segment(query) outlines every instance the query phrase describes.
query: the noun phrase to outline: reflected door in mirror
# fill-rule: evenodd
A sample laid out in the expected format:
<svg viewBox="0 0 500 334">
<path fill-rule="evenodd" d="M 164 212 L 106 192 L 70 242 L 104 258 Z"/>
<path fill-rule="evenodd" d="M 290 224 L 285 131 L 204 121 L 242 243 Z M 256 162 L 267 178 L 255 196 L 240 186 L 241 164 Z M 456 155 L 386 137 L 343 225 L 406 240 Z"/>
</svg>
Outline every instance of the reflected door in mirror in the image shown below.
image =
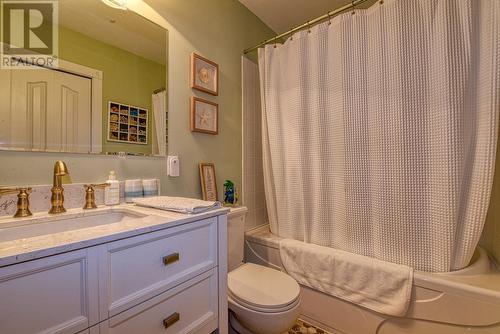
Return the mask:
<svg viewBox="0 0 500 334">
<path fill-rule="evenodd" d="M 34 69 L 32 70 L 20 70 L 0 71 L 0 80 L 2 92 L 10 92 L 9 103 L 3 103 L 0 108 L 0 141 L 2 148 L 35 151 L 72 152 L 85 153 L 91 151 L 91 80 L 88 78 L 60 71 L 45 69 Z"/>
</svg>

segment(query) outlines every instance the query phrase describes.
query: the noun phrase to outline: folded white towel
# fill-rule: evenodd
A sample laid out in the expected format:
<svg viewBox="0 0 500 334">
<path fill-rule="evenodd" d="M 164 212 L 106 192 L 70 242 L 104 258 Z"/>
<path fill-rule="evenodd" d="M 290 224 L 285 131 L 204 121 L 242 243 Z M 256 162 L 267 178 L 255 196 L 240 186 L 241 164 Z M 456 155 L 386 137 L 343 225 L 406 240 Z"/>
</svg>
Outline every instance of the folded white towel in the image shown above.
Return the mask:
<svg viewBox="0 0 500 334">
<path fill-rule="evenodd" d="M 154 197 L 142 198 L 137 198 L 132 201 L 138 206 L 149 207 L 164 210 L 190 214 L 195 214 L 200 213 L 214 209 L 220 208 L 223 205 L 217 201 L 205 201 L 197 199 L 179 197 L 159 196 Z"/>
<path fill-rule="evenodd" d="M 301 284 L 383 314 L 398 316 L 406 315 L 410 301 L 413 282 L 413 269 L 409 267 L 379 260 L 372 258 L 335 249 L 283 238 L 280 242 L 280 253 L 285 270 Z"/>
</svg>

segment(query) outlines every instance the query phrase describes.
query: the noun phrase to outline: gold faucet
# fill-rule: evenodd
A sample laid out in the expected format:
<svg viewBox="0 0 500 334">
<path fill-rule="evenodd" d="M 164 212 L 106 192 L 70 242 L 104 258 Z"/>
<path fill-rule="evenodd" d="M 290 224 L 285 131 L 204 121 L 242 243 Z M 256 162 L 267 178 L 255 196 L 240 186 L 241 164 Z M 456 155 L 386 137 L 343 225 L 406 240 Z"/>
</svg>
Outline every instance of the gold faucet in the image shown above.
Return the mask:
<svg viewBox="0 0 500 334">
<path fill-rule="evenodd" d="M 88 209 L 96 209 L 97 207 L 96 203 L 95 202 L 95 188 L 99 188 L 103 189 L 111 185 L 110 183 L 103 183 L 99 184 L 88 184 L 84 185 L 86 197 L 85 195 L 85 204 L 83 208 L 83 209 L 87 210 Z"/>
<path fill-rule="evenodd" d="M 53 186 L 51 189 L 52 196 L 51 197 L 51 209 L 49 210 L 49 214 L 54 214 L 63 213 L 67 211 L 64 207 L 64 189 L 62 186 L 62 176 L 69 174 L 68 169 L 66 165 L 63 161 L 56 161 L 54 166 L 53 181 Z"/>
<path fill-rule="evenodd" d="M 29 206 L 29 194 L 33 188 L 27 187 L 21 187 L 19 188 L 0 188 L 0 196 L 10 194 L 18 193 L 17 198 L 17 209 L 14 215 L 15 218 L 32 216 Z"/>
</svg>

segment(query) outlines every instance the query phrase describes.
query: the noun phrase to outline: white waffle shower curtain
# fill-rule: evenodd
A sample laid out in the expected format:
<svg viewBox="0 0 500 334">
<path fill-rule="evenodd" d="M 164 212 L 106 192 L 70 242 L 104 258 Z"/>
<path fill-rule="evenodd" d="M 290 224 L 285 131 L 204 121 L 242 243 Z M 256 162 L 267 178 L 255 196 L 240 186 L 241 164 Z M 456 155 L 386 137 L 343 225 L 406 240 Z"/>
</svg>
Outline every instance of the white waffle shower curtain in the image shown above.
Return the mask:
<svg viewBox="0 0 500 334">
<path fill-rule="evenodd" d="M 263 152 L 267 207 L 272 231 L 280 236 L 340 249 L 433 272 L 456 270 L 467 266 L 480 237 L 489 203 L 494 167 L 497 138 L 500 84 L 500 0 L 387 0 L 382 4 L 377 3 L 367 10 L 357 10 L 355 15 L 348 13 L 296 34 L 282 45 L 269 45 L 258 51 L 263 113 Z"/>
</svg>

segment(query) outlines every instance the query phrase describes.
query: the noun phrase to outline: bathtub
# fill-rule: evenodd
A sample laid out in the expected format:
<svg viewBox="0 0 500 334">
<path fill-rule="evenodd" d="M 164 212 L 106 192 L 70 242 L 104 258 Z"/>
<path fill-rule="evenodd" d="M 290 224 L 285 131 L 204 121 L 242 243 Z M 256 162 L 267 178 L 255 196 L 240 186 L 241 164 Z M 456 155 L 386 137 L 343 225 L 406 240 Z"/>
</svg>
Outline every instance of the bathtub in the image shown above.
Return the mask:
<svg viewBox="0 0 500 334">
<path fill-rule="evenodd" d="M 416 271 L 414 275 L 414 285 L 410 307 L 405 317 L 394 317 L 380 314 L 304 286 L 301 287 L 302 299 L 301 318 L 315 325 L 333 333 L 358 334 L 402 334 L 406 333 L 445 334 L 500 334 L 500 270 L 483 248 L 478 247 L 469 266 L 461 270 L 449 273 L 434 274 Z M 247 232 L 245 238 L 245 261 L 282 269 L 279 251 L 279 238 L 271 233 L 267 225 Z"/>
</svg>

